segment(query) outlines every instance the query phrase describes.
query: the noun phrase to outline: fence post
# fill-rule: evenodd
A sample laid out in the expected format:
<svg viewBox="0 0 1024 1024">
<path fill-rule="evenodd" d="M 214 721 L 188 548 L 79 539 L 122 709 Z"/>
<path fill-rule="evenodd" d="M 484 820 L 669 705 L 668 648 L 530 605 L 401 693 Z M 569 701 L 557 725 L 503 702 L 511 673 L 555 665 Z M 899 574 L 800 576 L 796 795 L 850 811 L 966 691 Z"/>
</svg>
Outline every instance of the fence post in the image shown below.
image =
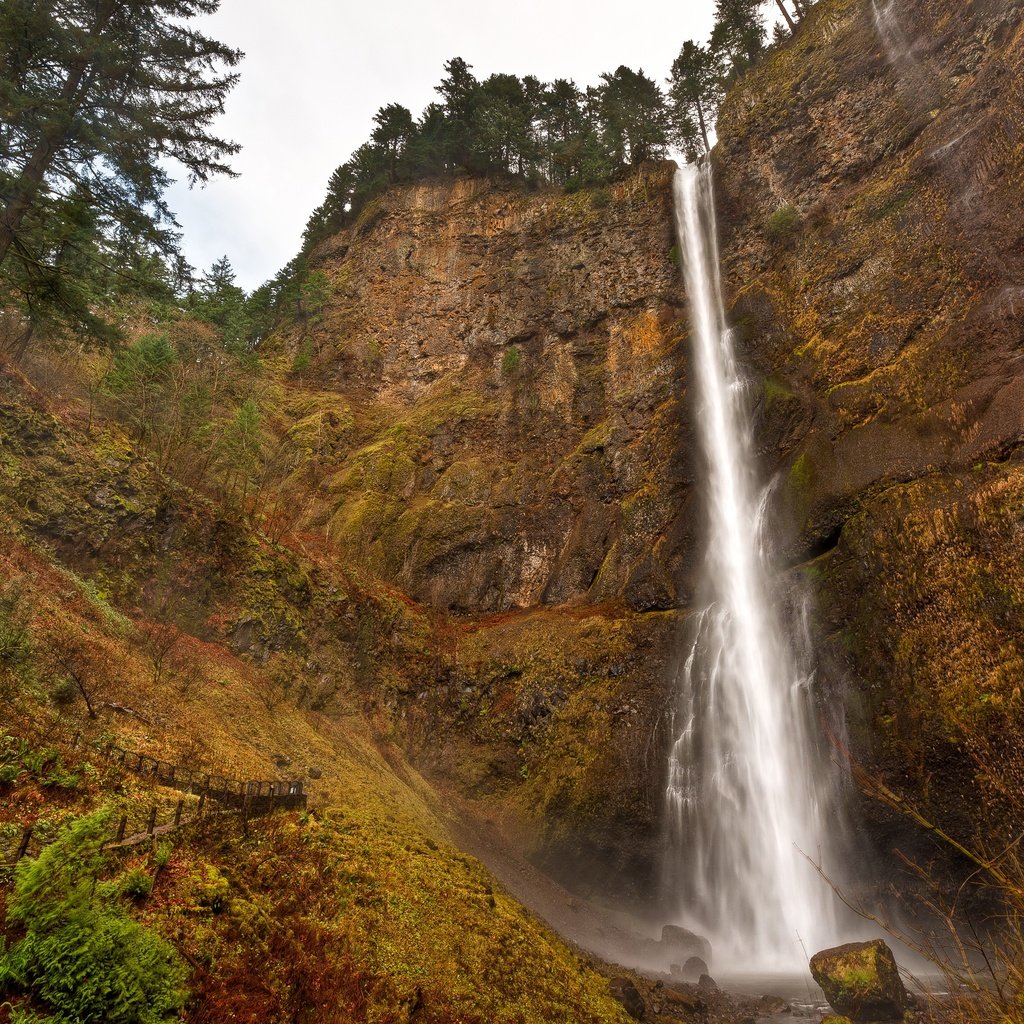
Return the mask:
<svg viewBox="0 0 1024 1024">
<path fill-rule="evenodd" d="M 19 846 L 15 862 L 19 862 L 26 855 L 33 831 L 32 826 L 25 828 L 21 842 Z"/>
<path fill-rule="evenodd" d="M 174 828 L 177 828 L 180 824 L 184 800 L 179 799 L 175 812 L 174 819 Z"/>
<path fill-rule="evenodd" d="M 119 824 L 115 842 L 120 842 L 124 839 L 127 823 L 127 815 L 122 815 Z"/>
<path fill-rule="evenodd" d="M 149 821 L 147 829 L 147 834 L 151 836 L 154 834 L 157 812 L 157 807 L 153 806 L 150 812 Z"/>
</svg>

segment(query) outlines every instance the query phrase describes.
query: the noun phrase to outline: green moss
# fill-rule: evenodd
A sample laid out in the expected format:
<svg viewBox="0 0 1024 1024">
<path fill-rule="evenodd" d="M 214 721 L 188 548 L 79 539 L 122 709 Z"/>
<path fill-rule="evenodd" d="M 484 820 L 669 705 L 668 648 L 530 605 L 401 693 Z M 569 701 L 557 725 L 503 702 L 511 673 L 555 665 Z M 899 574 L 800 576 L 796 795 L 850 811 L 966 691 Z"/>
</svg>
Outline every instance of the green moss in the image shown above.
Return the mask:
<svg viewBox="0 0 1024 1024">
<path fill-rule="evenodd" d="M 806 495 L 812 487 L 814 478 L 813 468 L 808 454 L 804 452 L 793 463 L 790 469 L 788 478 L 790 486 L 794 492 L 800 495 Z"/>
<path fill-rule="evenodd" d="M 501 366 L 502 374 L 507 377 L 513 377 L 517 375 L 520 370 L 522 362 L 522 356 L 519 348 L 515 346 L 511 346 L 505 350 L 502 360 Z"/>
<path fill-rule="evenodd" d="M 793 204 L 787 203 L 775 210 L 767 219 L 765 225 L 765 232 L 769 239 L 778 244 L 790 242 L 799 231 L 801 220 L 799 212 Z"/>
<path fill-rule="evenodd" d="M 487 502 L 492 490 L 491 482 L 494 476 L 500 474 L 502 467 L 492 467 L 477 458 L 453 463 L 438 479 L 431 491 L 432 499 L 444 501 L 456 501 L 472 505 L 481 505 Z"/>
<path fill-rule="evenodd" d="M 575 450 L 580 454 L 590 454 L 604 450 L 611 444 L 614 434 L 614 424 L 610 421 L 603 421 L 590 429 L 584 436 Z"/>
<path fill-rule="evenodd" d="M 769 406 L 790 400 L 795 397 L 795 393 L 785 381 L 775 376 L 768 376 L 763 383 L 764 402 Z"/>
</svg>

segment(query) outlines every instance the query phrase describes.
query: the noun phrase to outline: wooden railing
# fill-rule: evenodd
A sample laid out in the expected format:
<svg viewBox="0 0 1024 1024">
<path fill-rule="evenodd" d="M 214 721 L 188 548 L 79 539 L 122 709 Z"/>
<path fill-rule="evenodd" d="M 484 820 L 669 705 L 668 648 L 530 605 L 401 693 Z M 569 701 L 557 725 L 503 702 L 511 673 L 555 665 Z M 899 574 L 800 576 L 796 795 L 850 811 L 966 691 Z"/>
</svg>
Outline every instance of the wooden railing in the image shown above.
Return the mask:
<svg viewBox="0 0 1024 1024">
<path fill-rule="evenodd" d="M 121 814 L 115 834 L 103 845 L 105 850 L 124 848 L 155 839 L 180 827 L 216 815 L 234 813 L 241 816 L 243 831 L 247 832 L 249 819 L 267 815 L 279 810 L 305 809 L 307 798 L 302 780 L 244 780 L 216 774 L 200 772 L 123 748 L 113 743 L 85 742 L 77 732 L 70 742 L 71 749 L 95 752 L 139 777 L 151 779 L 162 787 L 174 789 L 185 795 L 173 806 L 153 804 L 142 817 L 138 812 Z M 48 843 L 35 835 L 32 826 L 24 829 L 13 857 L 8 857 L 8 863 L 16 863 L 26 856 L 38 854 Z"/>
</svg>

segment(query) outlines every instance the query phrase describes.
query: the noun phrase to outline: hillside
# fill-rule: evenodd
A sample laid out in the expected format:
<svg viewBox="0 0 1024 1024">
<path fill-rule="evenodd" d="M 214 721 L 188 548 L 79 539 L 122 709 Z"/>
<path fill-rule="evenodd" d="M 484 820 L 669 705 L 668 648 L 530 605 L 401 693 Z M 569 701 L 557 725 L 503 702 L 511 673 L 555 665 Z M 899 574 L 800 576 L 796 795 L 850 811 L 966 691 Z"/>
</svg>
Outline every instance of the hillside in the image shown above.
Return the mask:
<svg viewBox="0 0 1024 1024">
<path fill-rule="evenodd" d="M 101 808 L 140 821 L 154 805 L 166 821 L 182 794 L 101 754 L 110 743 L 205 774 L 303 783 L 308 807 L 252 818 L 219 814 L 106 857 L 99 892 L 176 949 L 189 974 L 188 1021 L 625 1021 L 621 978 L 640 986 L 651 1020 L 743 1020 L 753 1006 L 673 981 L 643 979 L 594 955 L 665 971 L 671 952 L 653 938 L 674 916 L 663 904 L 664 804 L 680 663 L 701 597 L 705 523 L 687 311 L 673 216 L 673 163 L 650 161 L 608 184 L 574 191 L 505 177 L 442 177 L 390 187 L 307 255 L 319 301 L 288 314 L 252 354 L 219 349 L 211 329 L 180 310 L 164 323 L 132 311 L 121 353 L 43 344 L 0 363 L 0 845 L 8 861 L 27 832 L 38 865 L 67 824 Z M 814 708 L 845 752 L 955 836 L 988 844 L 1019 834 L 1024 614 L 1024 382 L 1019 370 L 1024 302 L 1024 1 L 906 0 L 896 14 L 867 0 L 820 0 L 797 31 L 734 84 L 721 111 L 714 163 L 725 296 L 753 408 L 759 475 L 775 480 L 769 513 L 779 532 L 780 594 L 807 610 Z M 863 891 L 906 879 L 893 851 L 937 860 L 936 879 L 958 878 L 963 866 L 914 825 L 849 787 Z M 176 367 L 157 386 L 124 353 Z M 3 869 L 0 906 L 15 905 L 14 873 Z"/>
</svg>

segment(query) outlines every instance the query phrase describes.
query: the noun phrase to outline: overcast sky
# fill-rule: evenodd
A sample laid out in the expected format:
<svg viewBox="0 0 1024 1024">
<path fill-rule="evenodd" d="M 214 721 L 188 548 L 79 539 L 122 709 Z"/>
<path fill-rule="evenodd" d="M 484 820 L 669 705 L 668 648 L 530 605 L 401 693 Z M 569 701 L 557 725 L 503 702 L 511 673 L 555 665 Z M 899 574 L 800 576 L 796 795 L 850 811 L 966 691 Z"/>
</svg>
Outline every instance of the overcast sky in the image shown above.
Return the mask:
<svg viewBox="0 0 1024 1024">
<path fill-rule="evenodd" d="M 402 103 L 417 115 L 431 101 L 446 59 L 462 55 L 481 79 L 494 72 L 533 74 L 545 81 L 564 76 L 583 86 L 596 83 L 601 73 L 625 64 L 663 82 L 685 38 L 705 39 L 711 29 L 713 0 L 682 0 L 632 3 L 619 0 L 386 0 L 222 0 L 221 9 L 203 25 L 206 33 L 245 52 L 240 81 L 216 130 L 244 147 L 232 163 L 241 178 L 219 180 L 200 190 L 175 185 L 169 200 L 183 227 L 186 258 L 202 270 L 226 252 L 237 271 L 239 284 L 250 290 L 271 276 L 297 252 L 307 217 L 323 198 L 328 176 L 370 134 L 374 112 L 389 102 Z"/>
</svg>

